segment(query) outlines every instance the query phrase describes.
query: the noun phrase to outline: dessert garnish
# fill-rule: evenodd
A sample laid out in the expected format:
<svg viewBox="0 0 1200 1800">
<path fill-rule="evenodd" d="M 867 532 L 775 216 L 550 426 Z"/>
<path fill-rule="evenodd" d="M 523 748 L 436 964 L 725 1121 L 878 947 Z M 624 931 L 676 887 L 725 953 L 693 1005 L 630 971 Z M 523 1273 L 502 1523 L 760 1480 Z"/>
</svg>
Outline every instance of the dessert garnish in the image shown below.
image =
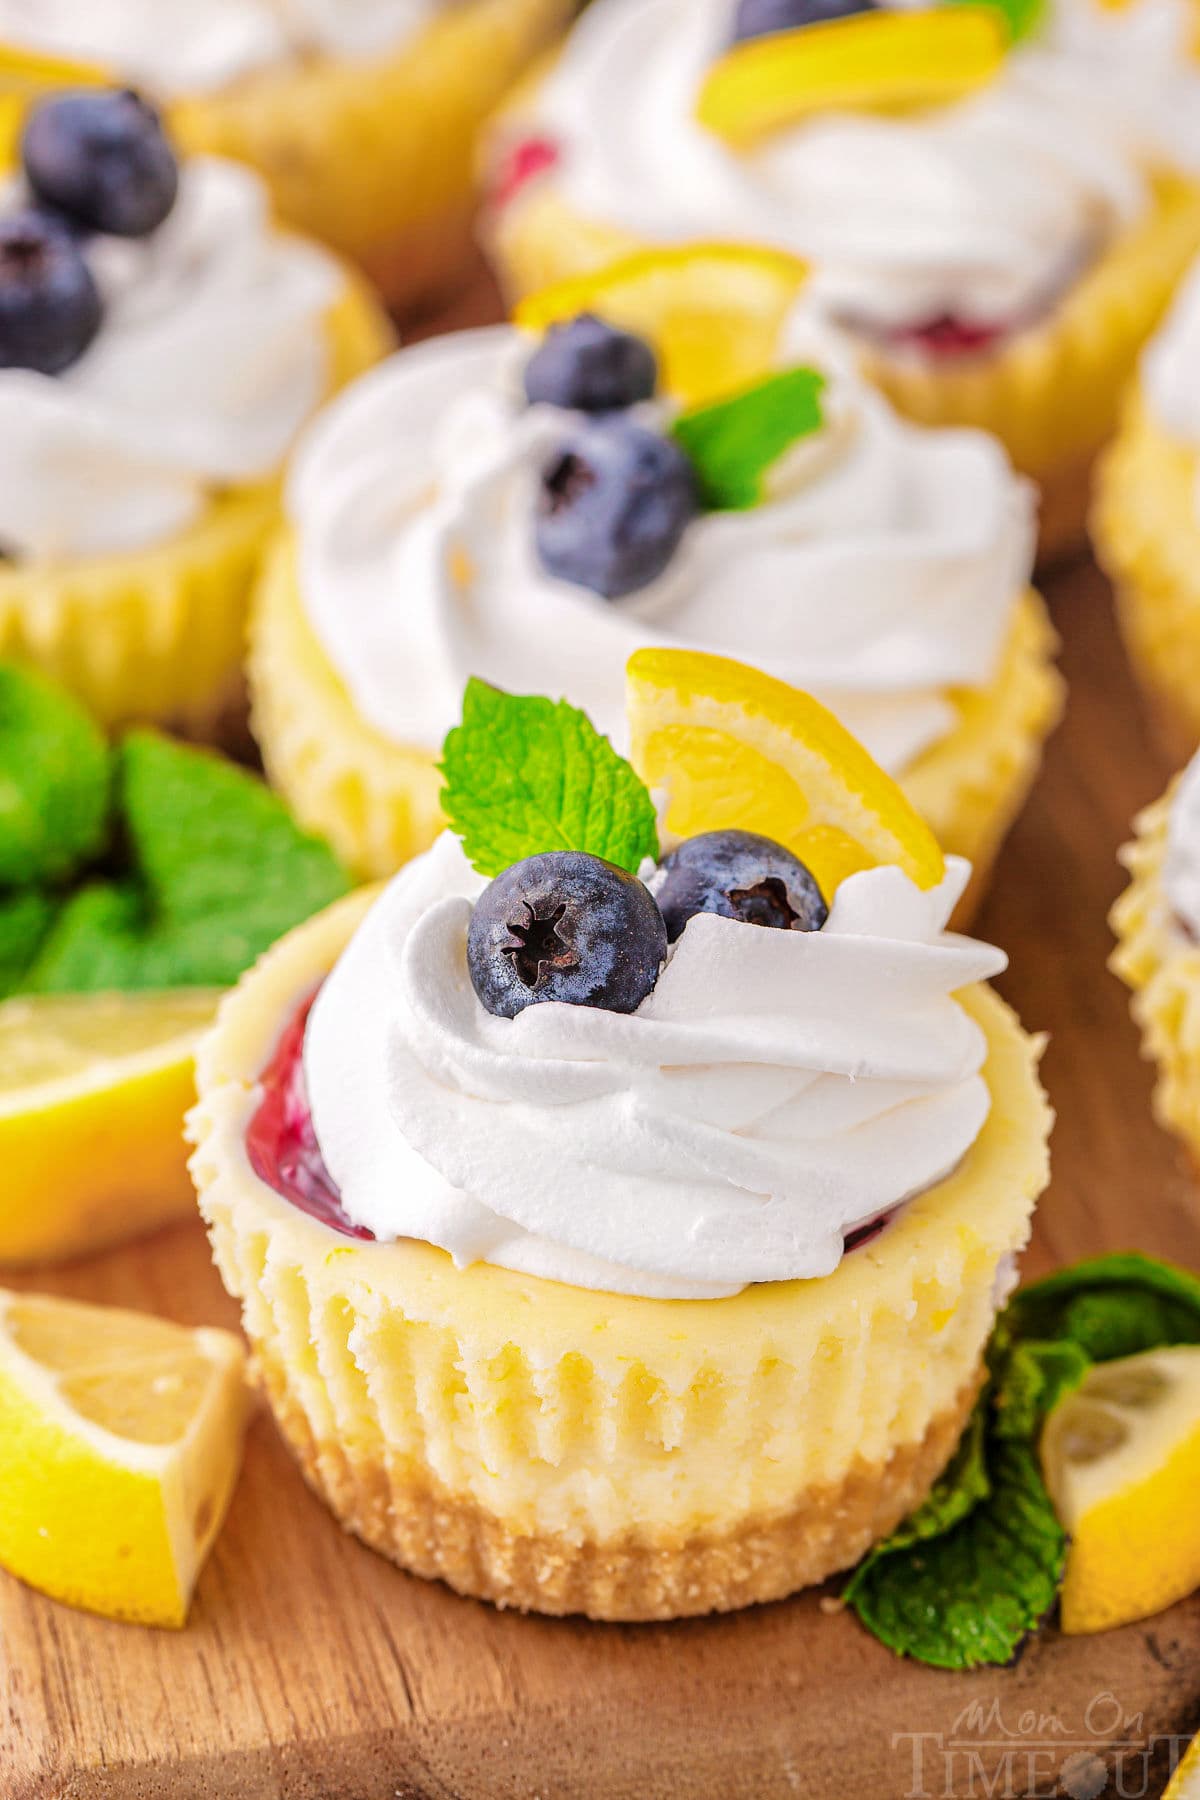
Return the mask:
<svg viewBox="0 0 1200 1800">
<path fill-rule="evenodd" d="M 58 376 L 81 357 L 102 325 L 103 302 L 88 264 L 86 237 L 91 232 L 138 239 L 152 234 L 170 214 L 178 192 L 178 165 L 156 109 L 133 91 L 88 89 L 50 96 L 31 108 L 21 140 L 21 161 L 30 203 L 0 222 L 0 367 L 27 369 Z"/>
<path fill-rule="evenodd" d="M 875 10 L 878 0 L 739 0 L 734 17 L 732 39 L 735 43 L 762 36 L 801 28 Z"/>
<path fill-rule="evenodd" d="M 1077 1408 L 1075 1397 L 1094 1369 L 1171 1346 L 1200 1344 L 1200 1280 L 1181 1269 L 1132 1253 L 1099 1258 L 1064 1270 L 1017 1294 L 997 1322 L 987 1355 L 988 1382 L 954 1457 L 922 1507 L 859 1565 L 842 1596 L 869 1630 L 897 1652 L 938 1667 L 958 1669 L 1011 1662 L 1025 1637 L 1046 1619 L 1072 1569 L 1066 1524 L 1055 1511 L 1041 1462 L 1058 1467 L 1073 1413 L 1058 1427 L 1059 1403 Z M 1138 1534 L 1125 1545 L 1126 1556 L 1154 1555 L 1152 1522 L 1165 1490 L 1160 1464 L 1124 1520 Z M 1176 1491 L 1172 1471 L 1166 1466 L 1166 1490 Z M 1118 1582 L 1126 1571 L 1115 1563 L 1111 1575 Z M 1194 1534 L 1194 1488 L 1188 1497 Z"/>
<path fill-rule="evenodd" d="M 553 324 L 525 367 L 527 399 L 591 415 L 561 442 L 543 468 L 538 493 L 535 538 L 538 557 L 546 572 L 614 600 L 642 589 L 666 570 L 698 510 L 749 509 L 763 501 L 764 476 L 796 442 L 821 429 L 824 376 L 814 368 L 791 367 L 757 380 L 741 390 L 682 412 L 664 432 L 628 415 L 629 409 L 654 397 L 658 371 L 657 353 L 645 339 L 586 312 Z"/>
<path fill-rule="evenodd" d="M 639 335 L 618 329 L 588 311 L 552 325 L 526 365 L 523 383 L 528 401 L 590 412 L 621 410 L 652 398 L 658 383 L 657 359 L 651 346 Z"/>
<path fill-rule="evenodd" d="M 229 984 L 284 931 L 347 891 L 349 881 L 325 843 L 301 833 L 279 801 L 258 778 L 209 751 L 184 746 L 149 730 L 133 730 L 111 749 L 77 703 L 42 677 L 11 665 L 0 665 L 0 756 L 5 777 L 0 813 L 0 992 L 59 993 Z"/>
<path fill-rule="evenodd" d="M 736 148 L 746 149 L 818 112 L 856 110 L 885 111 L 942 105 L 963 99 L 986 86 L 1000 71 L 1013 35 L 1008 5 L 946 4 L 921 9 L 873 7 L 744 38 L 713 63 L 698 95 L 696 114 L 702 124 Z"/>
<path fill-rule="evenodd" d="M 136 92 L 126 89 L 114 91 L 87 90 L 53 96 L 35 108 L 26 124 L 21 149 L 25 178 L 38 203 L 63 215 L 84 231 L 134 238 L 148 236 L 168 218 L 178 194 L 178 165 L 157 110 Z"/>
<path fill-rule="evenodd" d="M 541 472 L 536 525 L 536 544 L 540 561 L 549 574 L 588 588 L 607 599 L 618 599 L 647 585 L 666 569 L 698 509 L 695 474 L 688 456 L 669 439 L 619 413 L 592 420 L 565 439 Z"/>
<path fill-rule="evenodd" d="M 757 833 L 728 829 L 703 833 L 685 840 L 666 856 L 650 885 L 666 925 L 668 941 L 675 942 L 690 918 L 701 911 L 770 928 L 806 931 L 821 930 L 829 909 L 809 869 L 782 845 Z"/>
<path fill-rule="evenodd" d="M 468 969 L 475 992 L 490 1014 L 511 1019 L 530 1005 L 548 1001 L 598 1007 L 618 1013 L 633 1013 L 654 987 L 667 952 L 667 933 L 662 914 L 646 886 L 635 876 L 600 857 L 577 851 L 549 851 L 521 860 L 492 881 L 473 906 L 467 945 Z"/>
</svg>

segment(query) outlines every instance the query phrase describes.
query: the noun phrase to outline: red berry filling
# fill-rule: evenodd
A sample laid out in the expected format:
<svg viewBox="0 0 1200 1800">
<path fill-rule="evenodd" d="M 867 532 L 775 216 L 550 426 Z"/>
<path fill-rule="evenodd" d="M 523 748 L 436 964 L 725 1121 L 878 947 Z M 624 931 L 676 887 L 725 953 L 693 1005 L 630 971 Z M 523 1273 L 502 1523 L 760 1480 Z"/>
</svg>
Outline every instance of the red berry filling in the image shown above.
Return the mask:
<svg viewBox="0 0 1200 1800">
<path fill-rule="evenodd" d="M 283 1033 L 272 1058 L 258 1080 L 263 1096 L 247 1130 L 246 1149 L 254 1173 L 274 1191 L 299 1210 L 345 1236 L 364 1241 L 375 1241 L 373 1232 L 352 1222 L 342 1209 L 339 1192 L 325 1164 L 315 1136 L 304 1081 L 302 1057 L 307 1022 L 316 997 L 316 991 L 301 1006 Z M 844 1247 L 847 1253 L 875 1239 L 894 1215 L 889 1212 L 847 1234 Z"/>
<path fill-rule="evenodd" d="M 492 178 L 491 199 L 495 206 L 502 207 L 508 204 L 531 180 L 555 167 L 561 159 L 561 148 L 554 139 L 541 134 L 517 141 L 502 159 Z"/>
<path fill-rule="evenodd" d="M 246 1147 L 251 1166 L 264 1182 L 301 1211 L 346 1236 L 371 1241 L 374 1233 L 353 1223 L 342 1210 L 339 1192 L 327 1169 L 315 1137 L 304 1082 L 302 1056 L 306 1026 L 316 993 L 305 1001 L 281 1037 L 274 1056 L 260 1078 L 263 1097 L 247 1130 Z"/>
<path fill-rule="evenodd" d="M 898 328 L 889 335 L 892 344 L 916 346 L 935 358 L 980 354 L 991 349 L 1008 334 L 1009 327 L 999 323 L 964 320 L 949 314 L 943 314 L 917 325 Z"/>
</svg>

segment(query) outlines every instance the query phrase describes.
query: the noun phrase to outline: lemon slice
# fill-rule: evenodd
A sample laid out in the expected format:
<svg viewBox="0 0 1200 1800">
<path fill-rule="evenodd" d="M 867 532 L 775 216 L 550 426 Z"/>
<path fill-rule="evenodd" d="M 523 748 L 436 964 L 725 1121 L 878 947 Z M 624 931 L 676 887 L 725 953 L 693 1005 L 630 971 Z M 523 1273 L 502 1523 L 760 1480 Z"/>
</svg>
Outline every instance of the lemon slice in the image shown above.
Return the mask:
<svg viewBox="0 0 1200 1800">
<path fill-rule="evenodd" d="M 697 116 L 704 125 L 737 148 L 746 148 L 820 110 L 904 110 L 958 101 L 987 84 L 1001 68 L 1010 37 L 1002 13 L 991 5 L 951 5 L 919 10 L 880 10 L 756 38 L 735 46 L 712 65 L 697 102 Z"/>
<path fill-rule="evenodd" d="M 665 389 L 688 408 L 740 389 L 772 367 L 783 323 L 807 280 L 807 264 L 785 253 L 715 243 L 640 252 L 588 275 L 571 278 L 525 298 L 513 315 L 519 327 L 539 333 L 586 310 L 647 339 L 657 350 Z"/>
<path fill-rule="evenodd" d="M 198 1038 L 214 1014 L 220 993 L 207 988 L 139 994 L 20 997 L 0 1004 L 0 1263 L 15 1266 L 85 1254 L 195 1211 L 194 1193 L 187 1172 L 181 1122 L 194 1097 L 193 1052 Z"/>
<path fill-rule="evenodd" d="M 935 837 L 894 782 L 825 707 L 804 693 L 735 661 L 703 653 L 650 649 L 633 654 L 627 669 L 627 703 L 633 763 L 652 790 L 667 797 L 667 832 L 679 838 L 730 826 L 758 832 L 787 845 L 809 867 L 827 898 L 851 872 L 894 863 L 924 889 L 937 885 L 946 869 Z"/>
<path fill-rule="evenodd" d="M 21 130 L 27 109 L 34 99 L 57 88 L 103 85 L 111 79 L 107 71 L 92 63 L 30 50 L 0 41 L 0 168 L 7 169 L 15 166 Z"/>
<path fill-rule="evenodd" d="M 1071 1542 L 1061 1602 L 1062 1629 L 1072 1635 L 1109 1629 L 1158 1612 L 1200 1587 L 1200 1345 L 1158 1350 L 1098 1366 L 1052 1412 L 1042 1435 L 1041 1456 L 1047 1487 Z"/>
<path fill-rule="evenodd" d="M 183 1625 L 197 1575 L 220 1526 L 236 1479 L 249 1403 L 243 1346 L 231 1333 L 210 1329 L 192 1330 L 141 1314 L 0 1290 L 0 1566 L 51 1597 L 113 1618 L 167 1626 Z"/>
</svg>

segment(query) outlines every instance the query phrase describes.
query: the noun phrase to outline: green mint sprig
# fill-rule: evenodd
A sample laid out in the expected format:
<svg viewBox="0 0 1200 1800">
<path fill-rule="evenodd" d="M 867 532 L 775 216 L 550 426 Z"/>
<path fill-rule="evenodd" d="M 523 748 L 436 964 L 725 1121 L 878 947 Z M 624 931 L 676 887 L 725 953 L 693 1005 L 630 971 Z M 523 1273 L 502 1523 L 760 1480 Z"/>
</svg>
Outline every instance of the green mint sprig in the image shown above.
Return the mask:
<svg viewBox="0 0 1200 1800">
<path fill-rule="evenodd" d="M 745 510 L 762 503 L 765 475 L 794 443 L 818 430 L 824 421 L 821 399 L 826 378 L 814 368 L 794 367 L 769 376 L 738 393 L 680 414 L 671 427 L 672 435 L 694 465 L 701 501 L 708 510 Z"/>
<path fill-rule="evenodd" d="M 61 882 L 100 849 L 107 831 L 110 782 L 109 751 L 103 734 L 85 711 L 45 678 L 16 666 L 0 664 L 0 888 Z"/>
<path fill-rule="evenodd" d="M 988 1381 L 957 1452 L 927 1501 L 886 1541 L 875 1548 L 853 1574 L 842 1596 L 869 1631 L 898 1653 L 940 1668 L 959 1669 L 1009 1662 L 1051 1609 L 1062 1580 L 1067 1544 L 1043 1481 L 1036 1447 L 1042 1424 L 1057 1401 L 1081 1382 L 1091 1365 L 1174 1344 L 1200 1342 L 1200 1279 L 1134 1252 L 1081 1263 L 1017 1294 L 998 1323 L 988 1352 Z"/>
<path fill-rule="evenodd" d="M 645 784 L 581 711 L 560 700 L 512 695 L 472 677 L 464 694 L 461 723 L 450 731 L 444 744 L 442 808 L 475 870 L 490 878 L 530 855 L 553 850 L 582 850 L 635 873 L 645 857 L 658 857 L 655 810 Z"/>
<path fill-rule="evenodd" d="M 1034 34 L 1041 25 L 1046 11 L 1047 0 L 983 0 L 983 4 L 988 4 L 1001 13 L 1007 26 L 1011 43 L 1016 43 Z M 959 4 L 962 0 L 950 0 L 950 4 Z"/>
</svg>

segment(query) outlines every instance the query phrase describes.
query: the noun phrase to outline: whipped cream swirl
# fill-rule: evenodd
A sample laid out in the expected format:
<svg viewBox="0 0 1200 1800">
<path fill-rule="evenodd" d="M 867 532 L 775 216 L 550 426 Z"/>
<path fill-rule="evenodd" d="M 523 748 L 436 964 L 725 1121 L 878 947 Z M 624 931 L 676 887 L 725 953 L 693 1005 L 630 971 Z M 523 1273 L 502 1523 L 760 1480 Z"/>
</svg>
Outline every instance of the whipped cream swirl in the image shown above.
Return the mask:
<svg viewBox="0 0 1200 1800">
<path fill-rule="evenodd" d="M 1071 56 L 1050 46 L 1013 52 L 1001 76 L 975 97 L 908 116 L 824 113 L 774 135 L 749 153 L 736 153 L 698 123 L 694 107 L 707 70 L 729 44 L 734 0 L 593 0 L 542 94 L 542 123 L 566 148 L 558 176 L 573 207 L 652 241 L 719 238 L 779 245 L 815 262 L 814 293 L 842 320 L 878 330 L 916 326 L 948 314 L 968 322 L 1016 327 L 1042 310 L 1119 227 L 1144 209 L 1146 189 L 1110 104 L 1112 83 L 1087 80 Z"/>
<path fill-rule="evenodd" d="M 1200 941 L 1200 754 L 1196 755 L 1181 776 L 1172 801 L 1168 824 L 1167 847 L 1163 870 L 1163 886 L 1170 912 L 1194 940 Z"/>
<path fill-rule="evenodd" d="M 473 992 L 465 959 L 471 904 L 484 886 L 448 833 L 385 890 L 319 993 L 306 1034 L 304 1065 L 315 1135 L 348 1217 L 385 1241 L 407 1236 L 443 1247 L 460 1266 L 477 1260 L 579 1286 L 660 1298 L 728 1295 L 751 1283 L 826 1276 L 840 1263 L 845 1235 L 947 1177 L 974 1143 L 990 1110 L 983 1033 L 954 995 L 1006 966 L 1001 951 L 943 930 L 970 870 L 954 858 L 940 887 L 924 893 L 894 867 L 858 873 L 842 883 L 821 933 L 777 932 L 701 914 L 687 924 L 646 1001 L 630 1016 L 552 1002 L 529 1007 L 513 1021 L 489 1016 Z"/>
<path fill-rule="evenodd" d="M 184 528 L 202 513 L 215 489 L 265 479 L 278 471 L 297 432 L 325 393 L 329 373 L 324 317 L 342 285 L 337 265 L 321 251 L 275 230 L 263 186 L 249 169 L 215 159 L 197 158 L 183 165 L 176 207 L 162 226 L 147 239 L 91 238 L 85 250 L 106 308 L 99 333 L 81 359 L 57 377 L 19 369 L 0 370 L 0 546 L 11 555 L 34 560 L 130 551 L 152 546 Z M 15 185 L 6 204 L 19 203 Z"/>
<path fill-rule="evenodd" d="M 213 90 L 250 71 L 294 58 L 307 50 L 350 57 L 370 56 L 392 48 L 419 30 L 447 0 L 0 0 L 0 41 L 67 57 L 91 59 L 164 96 Z"/>
<path fill-rule="evenodd" d="M 1192 0 L 1130 0 L 1123 6 L 1106 5 L 1103 0 L 1053 0 L 1045 41 L 1061 58 L 1077 87 L 1090 89 L 1112 122 L 1112 129 L 1145 162 L 1200 174 L 1200 57 L 1197 53 L 1197 20 Z"/>
<path fill-rule="evenodd" d="M 393 741 L 435 748 L 458 715 L 464 681 L 472 673 L 514 691 L 565 694 L 619 745 L 625 740 L 624 667 L 634 649 L 649 644 L 697 648 L 741 658 L 821 696 L 891 771 L 902 770 L 957 722 L 948 689 L 983 686 L 993 677 L 1016 599 L 1030 576 L 1035 532 L 1032 491 L 1013 474 L 999 445 L 978 432 L 928 432 L 901 421 L 858 379 L 810 316 L 798 312 L 782 344 L 782 362 L 815 361 L 829 373 L 823 430 L 795 446 L 770 477 L 775 497 L 748 511 L 704 515 L 691 524 L 670 567 L 651 585 L 614 603 L 546 573 L 535 556 L 534 529 L 539 470 L 576 421 L 550 406 L 524 407 L 519 380 L 530 343 L 508 327 L 455 335 L 402 352 L 337 401 L 306 439 L 294 467 L 287 505 L 298 534 L 302 596 L 308 617 L 362 717 Z"/>
</svg>

